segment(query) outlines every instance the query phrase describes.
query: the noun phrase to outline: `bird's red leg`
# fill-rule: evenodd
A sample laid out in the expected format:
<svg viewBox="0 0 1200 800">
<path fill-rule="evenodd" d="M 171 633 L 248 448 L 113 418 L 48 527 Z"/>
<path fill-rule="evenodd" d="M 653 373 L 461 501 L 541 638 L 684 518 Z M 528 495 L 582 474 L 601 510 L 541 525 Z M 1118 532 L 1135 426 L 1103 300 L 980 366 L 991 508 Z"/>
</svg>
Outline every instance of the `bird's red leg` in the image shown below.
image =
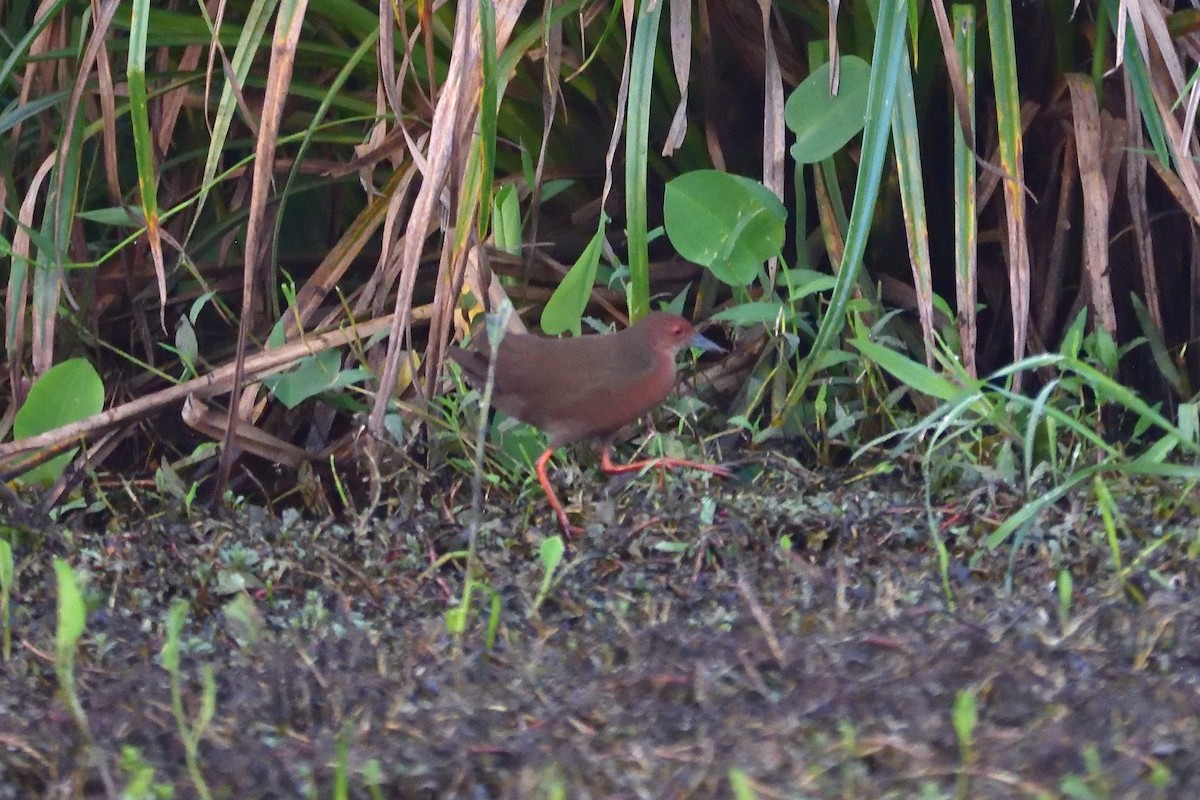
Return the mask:
<svg viewBox="0 0 1200 800">
<path fill-rule="evenodd" d="M 566 537 L 570 537 L 580 529 L 571 525 L 564 509 L 558 499 L 549 481 L 546 471 L 547 464 L 554 451 L 554 448 L 547 448 L 536 462 L 536 473 L 540 484 L 548 500 L 558 519 L 560 525 Z"/>
<path fill-rule="evenodd" d="M 659 468 L 664 469 L 687 468 L 704 471 L 728 478 L 733 477 L 734 473 L 725 467 L 682 459 L 663 457 L 642 460 L 619 465 L 611 462 L 610 445 L 606 444 L 602 446 L 601 459 L 601 470 L 608 474 L 618 474 L 643 470 L 649 468 Z"/>
</svg>

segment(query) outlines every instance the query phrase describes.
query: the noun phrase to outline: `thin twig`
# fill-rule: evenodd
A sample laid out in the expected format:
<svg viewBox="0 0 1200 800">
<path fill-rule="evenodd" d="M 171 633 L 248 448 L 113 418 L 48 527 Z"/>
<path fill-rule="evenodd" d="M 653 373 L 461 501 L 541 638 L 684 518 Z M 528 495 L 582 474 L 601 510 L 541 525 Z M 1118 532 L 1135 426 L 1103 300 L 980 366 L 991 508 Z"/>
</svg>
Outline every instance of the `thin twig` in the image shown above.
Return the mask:
<svg viewBox="0 0 1200 800">
<path fill-rule="evenodd" d="M 737 583 L 738 589 L 756 622 L 759 626 L 776 661 L 781 668 L 786 667 L 787 663 L 785 655 L 770 619 L 758 600 L 744 575 L 739 575 Z"/>
</svg>

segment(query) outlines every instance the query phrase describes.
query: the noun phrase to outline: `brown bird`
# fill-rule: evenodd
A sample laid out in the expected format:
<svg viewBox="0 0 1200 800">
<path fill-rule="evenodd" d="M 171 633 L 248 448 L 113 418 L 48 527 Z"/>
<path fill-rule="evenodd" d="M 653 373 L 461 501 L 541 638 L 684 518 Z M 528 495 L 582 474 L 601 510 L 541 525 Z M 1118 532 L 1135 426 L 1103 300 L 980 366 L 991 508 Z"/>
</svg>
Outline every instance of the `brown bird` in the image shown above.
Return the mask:
<svg viewBox="0 0 1200 800">
<path fill-rule="evenodd" d="M 722 349 L 700 334 L 681 316 L 656 311 L 618 333 L 567 338 L 548 338 L 525 334 L 507 334 L 499 344 L 492 404 L 504 413 L 539 428 L 549 436 L 547 448 L 536 461 L 536 474 L 565 534 L 571 535 L 573 528 L 546 475 L 547 462 L 557 448 L 584 438 L 596 438 L 602 442 L 601 469 L 611 475 L 650 467 L 675 468 L 689 467 L 728 477 L 733 474 L 723 467 L 672 458 L 655 458 L 617 466 L 610 458 L 612 439 L 618 431 L 664 400 L 673 388 L 676 376 L 676 354 L 689 345 L 708 350 Z M 447 355 L 459 364 L 468 381 L 481 389 L 486 383 L 490 354 L 451 346 Z"/>
</svg>

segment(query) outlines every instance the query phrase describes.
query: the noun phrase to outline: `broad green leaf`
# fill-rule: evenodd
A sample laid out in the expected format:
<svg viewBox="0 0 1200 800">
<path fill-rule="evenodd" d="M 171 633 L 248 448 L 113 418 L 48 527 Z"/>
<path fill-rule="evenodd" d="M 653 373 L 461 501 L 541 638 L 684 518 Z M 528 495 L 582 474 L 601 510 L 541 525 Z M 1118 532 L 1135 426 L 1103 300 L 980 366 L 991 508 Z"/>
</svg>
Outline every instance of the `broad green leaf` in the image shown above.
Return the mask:
<svg viewBox="0 0 1200 800">
<path fill-rule="evenodd" d="M 32 385 L 24 405 L 16 414 L 13 427 L 15 440 L 20 440 L 58 429 L 103 411 L 104 391 L 102 380 L 90 363 L 85 358 L 75 358 L 54 366 Z M 62 454 L 19 477 L 18 481 L 25 484 L 48 485 L 60 476 L 77 450 L 72 450 Z"/>
<path fill-rule="evenodd" d="M 840 58 L 840 85 L 838 94 L 831 97 L 829 93 L 829 63 L 818 68 L 793 91 L 785 106 L 785 122 L 797 138 L 790 151 L 798 163 L 816 163 L 836 153 L 864 128 L 866 120 L 870 67 L 863 59 L 851 55 Z"/>
<path fill-rule="evenodd" d="M 744 286 L 754 280 L 766 260 L 780 254 L 785 234 L 786 211 L 779 199 L 761 183 L 745 177 L 711 170 L 698 170 L 678 176 L 667 185 L 664 202 L 664 220 L 667 234 L 673 246 L 683 257 L 709 268 L 718 279 L 731 286 Z"/>
<path fill-rule="evenodd" d="M 545 435 L 532 426 L 507 418 L 501 413 L 497 413 L 495 422 L 490 426 L 489 441 L 497 448 L 496 458 L 501 467 L 507 475 L 527 474 L 533 469 L 534 463 L 546 446 Z"/>
<path fill-rule="evenodd" d="M 301 360 L 296 368 L 286 373 L 265 379 L 264 383 L 270 388 L 277 399 L 291 410 L 307 399 L 323 392 L 339 389 L 366 379 L 369 375 L 368 371 L 357 369 L 341 370 L 341 355 L 338 350 L 330 349 Z"/>
</svg>

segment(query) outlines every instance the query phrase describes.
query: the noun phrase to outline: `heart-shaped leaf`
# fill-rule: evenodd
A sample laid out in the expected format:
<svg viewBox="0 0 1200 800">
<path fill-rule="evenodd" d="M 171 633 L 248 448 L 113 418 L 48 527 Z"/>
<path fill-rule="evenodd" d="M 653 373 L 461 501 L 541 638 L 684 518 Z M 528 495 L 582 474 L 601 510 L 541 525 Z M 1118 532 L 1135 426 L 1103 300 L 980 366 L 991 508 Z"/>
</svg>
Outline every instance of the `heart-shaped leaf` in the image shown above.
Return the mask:
<svg viewBox="0 0 1200 800">
<path fill-rule="evenodd" d="M 749 178 L 711 170 L 698 170 L 681 175 L 667 184 L 664 202 L 664 221 L 667 234 L 675 249 L 685 258 L 709 268 L 717 278 L 728 285 L 743 286 L 754 280 L 765 261 L 780 254 L 785 234 L 786 211 L 779 199 L 762 184 Z"/>
<path fill-rule="evenodd" d="M 829 95 L 829 63 L 819 66 L 793 91 L 785 106 L 785 121 L 789 129 L 796 134 L 796 141 L 791 148 L 791 154 L 798 163 L 816 163 L 836 153 L 865 127 L 870 73 L 870 65 L 859 57 L 850 55 L 840 58 L 840 72 L 839 93 L 835 96 Z"/>
</svg>

